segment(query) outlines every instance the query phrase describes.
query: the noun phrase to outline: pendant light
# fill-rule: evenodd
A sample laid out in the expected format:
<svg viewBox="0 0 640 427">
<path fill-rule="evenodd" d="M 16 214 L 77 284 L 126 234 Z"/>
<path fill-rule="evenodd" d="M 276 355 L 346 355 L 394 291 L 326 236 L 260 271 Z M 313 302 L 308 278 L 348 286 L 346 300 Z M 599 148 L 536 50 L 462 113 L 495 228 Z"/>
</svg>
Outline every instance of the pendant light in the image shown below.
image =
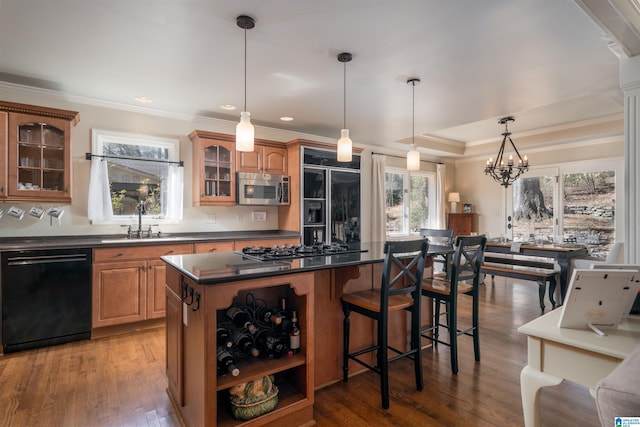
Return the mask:
<svg viewBox="0 0 640 427">
<path fill-rule="evenodd" d="M 236 151 L 250 152 L 254 150 L 254 140 L 255 132 L 254 127 L 251 123 L 250 118 L 250 114 L 247 110 L 246 106 L 247 66 L 247 30 L 254 28 L 255 24 L 254 19 L 248 16 L 242 15 L 237 17 L 237 26 L 245 30 L 244 49 L 244 107 L 241 113 L 239 122 L 236 127 Z"/>
<path fill-rule="evenodd" d="M 412 139 L 411 150 L 407 154 L 407 171 L 416 171 L 420 169 L 420 154 L 416 148 L 415 141 L 415 85 L 420 83 L 420 78 L 411 78 L 407 80 L 407 84 L 413 85 L 412 86 Z"/>
<path fill-rule="evenodd" d="M 349 136 L 349 129 L 346 128 L 346 63 L 352 61 L 352 54 L 348 53 L 340 53 L 337 57 L 338 61 L 344 64 L 344 70 L 343 93 L 344 97 L 343 116 L 343 127 L 341 131 L 341 136 L 337 143 L 337 160 L 340 162 L 348 162 L 352 161 L 352 142 Z"/>
</svg>

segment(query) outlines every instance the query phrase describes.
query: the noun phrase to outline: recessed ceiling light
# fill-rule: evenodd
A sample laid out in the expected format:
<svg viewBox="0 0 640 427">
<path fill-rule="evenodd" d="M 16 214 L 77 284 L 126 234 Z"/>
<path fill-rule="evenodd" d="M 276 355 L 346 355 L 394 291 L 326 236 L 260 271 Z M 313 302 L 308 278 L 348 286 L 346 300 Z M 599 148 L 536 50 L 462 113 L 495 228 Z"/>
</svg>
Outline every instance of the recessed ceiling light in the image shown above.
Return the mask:
<svg viewBox="0 0 640 427">
<path fill-rule="evenodd" d="M 152 103 L 153 101 L 152 99 L 143 96 L 139 96 L 134 98 L 134 100 L 138 102 L 148 104 L 148 103 Z"/>
<path fill-rule="evenodd" d="M 279 118 L 281 119 L 279 120 L 287 122 L 292 121 L 295 119 L 292 117 L 286 116 L 284 116 Z"/>
<path fill-rule="evenodd" d="M 231 111 L 236 109 L 236 106 L 229 104 L 223 104 L 219 106 L 221 107 L 220 108 Z"/>
</svg>

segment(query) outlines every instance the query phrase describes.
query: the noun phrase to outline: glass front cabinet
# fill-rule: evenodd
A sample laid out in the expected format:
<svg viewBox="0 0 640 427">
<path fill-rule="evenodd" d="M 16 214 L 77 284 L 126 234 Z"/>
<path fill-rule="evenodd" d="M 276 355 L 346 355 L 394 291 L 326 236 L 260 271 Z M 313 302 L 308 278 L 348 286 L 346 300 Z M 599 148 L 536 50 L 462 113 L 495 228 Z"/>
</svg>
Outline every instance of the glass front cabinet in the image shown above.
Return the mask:
<svg viewBox="0 0 640 427">
<path fill-rule="evenodd" d="M 189 134 L 192 142 L 193 160 L 193 206 L 219 205 L 235 205 L 236 201 L 235 176 L 235 136 L 197 130 Z"/>
<path fill-rule="evenodd" d="M 7 148 L 7 161 L 3 168 L 6 172 L 6 190 L 0 192 L 9 201 L 38 201 L 71 204 L 71 129 L 78 121 L 78 113 L 32 106 L 0 102 L 0 110 L 7 111 L 6 120 L 2 121 L 6 129 L 3 133 Z"/>
</svg>

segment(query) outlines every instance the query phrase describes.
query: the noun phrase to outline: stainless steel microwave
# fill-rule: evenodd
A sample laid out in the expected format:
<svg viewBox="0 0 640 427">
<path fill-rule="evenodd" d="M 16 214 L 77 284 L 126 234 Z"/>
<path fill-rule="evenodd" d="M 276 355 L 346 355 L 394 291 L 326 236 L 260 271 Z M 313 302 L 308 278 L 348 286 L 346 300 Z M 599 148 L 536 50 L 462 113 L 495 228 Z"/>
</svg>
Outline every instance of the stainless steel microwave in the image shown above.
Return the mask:
<svg viewBox="0 0 640 427">
<path fill-rule="evenodd" d="M 286 205 L 290 204 L 290 195 L 289 176 L 269 174 L 262 174 L 241 172 L 237 172 L 237 205 Z"/>
</svg>

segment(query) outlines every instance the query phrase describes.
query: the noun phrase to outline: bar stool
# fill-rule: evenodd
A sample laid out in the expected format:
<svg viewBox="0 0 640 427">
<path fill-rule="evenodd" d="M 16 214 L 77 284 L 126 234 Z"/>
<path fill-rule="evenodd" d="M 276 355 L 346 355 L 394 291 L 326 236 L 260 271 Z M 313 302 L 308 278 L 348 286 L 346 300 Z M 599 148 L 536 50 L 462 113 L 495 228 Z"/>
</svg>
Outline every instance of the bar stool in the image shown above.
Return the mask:
<svg viewBox="0 0 640 427">
<path fill-rule="evenodd" d="M 475 361 L 480 361 L 479 333 L 478 320 L 479 315 L 478 300 L 478 293 L 480 270 L 487 240 L 485 236 L 458 236 L 456 242 L 456 247 L 451 268 L 450 278 L 439 276 L 423 279 L 421 295 L 432 298 L 435 305 L 434 309 L 433 326 L 421 329 L 421 336 L 434 342 L 449 346 L 452 374 L 458 374 L 458 361 L 457 336 L 462 335 L 473 336 Z M 457 324 L 457 303 L 459 294 L 472 296 L 472 326 L 464 330 L 459 330 Z M 449 333 L 448 342 L 439 339 L 439 327 L 445 327 Z M 440 313 L 440 306 L 443 302 L 446 308 L 444 313 Z M 445 316 L 445 324 L 441 320 L 441 316 Z M 431 336 L 426 333 L 431 332 Z"/>
<path fill-rule="evenodd" d="M 428 240 L 430 245 L 447 246 L 451 246 L 453 243 L 453 229 L 440 229 L 420 228 L 420 235 Z M 437 263 L 442 264 L 442 270 L 447 276 L 450 274 L 451 260 L 451 254 L 447 253 L 433 256 L 433 264 Z M 437 274 L 434 268 L 434 274 Z"/>
<path fill-rule="evenodd" d="M 348 360 L 353 360 L 380 375 L 382 408 L 387 409 L 389 404 L 388 363 L 407 356 L 414 361 L 415 378 L 417 390 L 421 391 L 423 387 L 420 334 L 420 288 L 427 256 L 428 244 L 427 240 L 414 240 L 410 241 L 389 241 L 384 244 L 384 260 L 381 285 L 380 289 L 373 289 L 346 294 L 341 298 L 344 315 L 343 328 L 344 335 L 343 362 L 343 381 L 348 382 Z M 350 314 L 352 311 L 376 320 L 377 326 L 377 340 L 374 345 L 349 353 Z M 407 309 L 411 314 L 411 342 L 408 350 L 399 350 L 388 345 L 388 328 L 389 312 Z M 362 360 L 359 356 L 373 351 L 377 352 L 375 367 Z M 389 349 L 396 354 L 389 358 Z"/>
</svg>

